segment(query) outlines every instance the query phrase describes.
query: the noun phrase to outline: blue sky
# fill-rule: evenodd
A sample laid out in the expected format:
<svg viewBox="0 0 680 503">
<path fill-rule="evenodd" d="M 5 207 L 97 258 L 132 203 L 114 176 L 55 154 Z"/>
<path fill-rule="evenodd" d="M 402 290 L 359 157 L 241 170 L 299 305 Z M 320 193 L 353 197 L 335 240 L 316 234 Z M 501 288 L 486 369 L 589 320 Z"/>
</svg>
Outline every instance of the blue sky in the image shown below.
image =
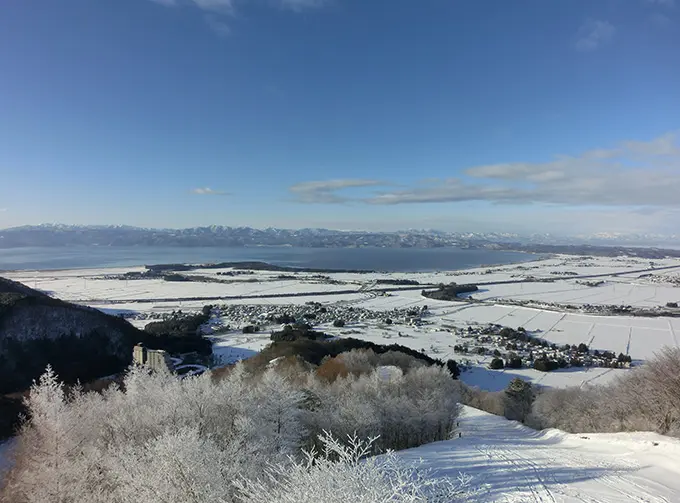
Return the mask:
<svg viewBox="0 0 680 503">
<path fill-rule="evenodd" d="M 180 227 L 209 224 L 387 230 L 410 228 L 558 233 L 629 232 L 679 233 L 680 191 L 680 0 L 38 0 L 5 0 L 0 11 L 0 227 L 47 222 Z"/>
</svg>

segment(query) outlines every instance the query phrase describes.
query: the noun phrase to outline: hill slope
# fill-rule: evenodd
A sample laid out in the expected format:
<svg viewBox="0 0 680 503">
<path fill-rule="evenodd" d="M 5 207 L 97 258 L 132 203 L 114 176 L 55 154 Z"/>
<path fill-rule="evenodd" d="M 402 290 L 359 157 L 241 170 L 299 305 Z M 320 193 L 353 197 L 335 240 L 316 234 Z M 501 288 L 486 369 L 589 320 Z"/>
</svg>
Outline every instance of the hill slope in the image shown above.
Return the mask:
<svg viewBox="0 0 680 503">
<path fill-rule="evenodd" d="M 105 314 L 95 309 L 76 305 L 53 298 L 19 283 L 0 278 L 0 393 L 6 393 L 25 389 L 41 374 L 48 363 L 52 364 L 58 374 L 67 382 L 78 380 L 84 381 L 119 371 L 130 363 L 132 345 L 142 339 L 143 334 L 123 319 Z"/>
<path fill-rule="evenodd" d="M 432 469 L 437 476 L 457 477 L 460 472 L 474 477 L 471 486 L 482 486 L 482 492 L 474 497 L 475 502 L 531 503 L 535 502 L 594 503 L 615 503 L 624 502 L 667 503 L 680 501 L 680 440 L 645 432 L 631 433 L 572 435 L 557 430 L 535 431 L 503 418 L 465 407 L 460 422 L 461 438 L 427 445 L 399 453 L 401 457 L 410 461 L 423 460 L 423 467 Z"/>
</svg>

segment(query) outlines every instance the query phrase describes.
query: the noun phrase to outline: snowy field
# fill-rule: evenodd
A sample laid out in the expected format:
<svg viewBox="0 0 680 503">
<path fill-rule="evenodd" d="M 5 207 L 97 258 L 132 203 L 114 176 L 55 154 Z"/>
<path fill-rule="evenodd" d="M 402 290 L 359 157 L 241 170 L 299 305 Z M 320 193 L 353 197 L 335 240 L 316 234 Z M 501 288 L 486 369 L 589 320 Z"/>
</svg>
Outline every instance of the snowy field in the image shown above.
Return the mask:
<svg viewBox="0 0 680 503">
<path fill-rule="evenodd" d="M 179 282 L 165 281 L 161 279 L 125 280 L 75 276 L 52 276 L 39 279 L 18 278 L 27 285 L 69 301 L 97 301 L 153 299 L 190 299 L 198 297 L 213 297 L 248 296 L 342 290 L 356 289 L 359 285 L 339 285 L 324 283 L 310 279 L 291 281 L 243 280 L 239 280 L 228 283 L 200 282 Z M 14 279 L 12 275 L 5 276 Z"/>
<path fill-rule="evenodd" d="M 669 302 L 680 302 L 680 286 L 665 285 L 661 284 L 652 285 L 633 280 L 618 277 L 609 279 L 600 286 L 591 287 L 578 284 L 576 280 L 564 280 L 553 283 L 525 283 L 484 286 L 479 293 L 474 293 L 474 298 L 481 300 L 513 299 L 520 300 L 530 300 L 569 304 L 599 304 L 628 305 L 638 307 L 660 307 Z"/>
<path fill-rule="evenodd" d="M 337 273 L 325 274 L 332 282 L 319 279 L 317 274 L 256 271 L 252 274 L 225 276 L 232 269 L 195 269 L 185 274 L 221 282 L 169 282 L 158 279 L 133 280 L 105 279 L 104 276 L 120 275 L 126 272 L 142 272 L 144 267 L 47 271 L 21 271 L 2 273 L 6 277 L 22 282 L 34 288 L 53 293 L 67 300 L 87 300 L 118 301 L 148 299 L 189 299 L 193 297 L 246 296 L 308 292 L 348 290 L 353 288 L 376 289 L 388 286 L 375 284 L 375 280 L 414 280 L 424 285 L 455 282 L 480 284 L 480 291 L 473 296 L 481 300 L 510 299 L 582 304 L 617 304 L 652 307 L 680 300 L 680 259 L 651 260 L 627 257 L 614 258 L 602 257 L 557 256 L 553 258 L 518 264 L 429 273 Z M 551 283 L 527 282 L 508 284 L 485 284 L 490 283 L 524 280 L 530 278 L 541 280 L 552 279 Z M 601 286 L 594 287 L 580 284 L 586 280 L 604 282 Z M 579 276 L 598 276 L 581 280 Z M 279 276 L 286 276 L 292 279 L 281 280 Z"/>
<path fill-rule="evenodd" d="M 671 503 L 680 501 L 680 441 L 651 433 L 628 433 L 573 435 L 556 430 L 534 431 L 515 422 L 464 406 L 459 429 L 463 437 L 453 440 L 434 443 L 398 453 L 401 459 L 414 463 L 422 462 L 422 468 L 431 470 L 434 477 L 458 477 L 459 473 L 472 477 L 469 486 L 481 488 L 467 501 L 489 503 L 529 503 L 548 502 L 571 503 L 614 503 L 627 502 L 650 503 Z"/>
<path fill-rule="evenodd" d="M 660 317 L 607 316 L 570 311 L 562 312 L 553 305 L 542 308 L 510 305 L 506 302 L 528 300 L 539 302 L 577 305 L 616 304 L 654 308 L 680 300 L 680 259 L 649 260 L 630 257 L 606 258 L 600 257 L 558 256 L 552 258 L 518 264 L 429 273 L 338 273 L 322 274 L 255 271 L 250 274 L 228 269 L 198 269 L 182 273 L 204 280 L 187 282 L 170 282 L 159 279 L 111 279 L 126 272 L 142 272 L 144 267 L 47 271 L 16 271 L 3 275 L 63 299 L 84 303 L 109 313 L 125 315 L 138 328 L 173 311 L 195 312 L 208 303 L 220 306 L 269 306 L 272 311 L 285 312 L 287 306 L 300 306 L 313 301 L 327 306 L 361 308 L 376 312 L 374 319 L 358 320 L 347 319 L 348 325 L 341 330 L 324 323 L 319 329 L 344 337 L 356 337 L 384 344 L 399 343 L 442 359 L 454 358 L 469 369 L 462 375 L 463 381 L 491 390 L 503 389 L 511 379 L 518 376 L 550 387 L 604 383 L 626 371 L 601 368 L 569 369 L 545 373 L 526 368 L 517 370 L 488 370 L 491 356 L 454 353 L 453 346 L 464 342 L 459 334 L 468 327 L 493 323 L 514 328 L 523 327 L 532 334 L 560 346 L 586 343 L 593 349 L 628 354 L 639 364 L 665 346 L 677 346 L 680 332 L 680 318 Z M 225 320 L 234 329 L 215 336 L 215 355 L 226 363 L 246 358 L 268 345 L 271 325 L 258 334 L 243 335 L 238 328 L 248 320 Z M 456 282 L 478 284 L 480 289 L 472 295 L 477 303 L 438 301 L 422 297 L 419 285 L 410 290 L 391 291 L 384 295 L 378 290 L 405 286 L 380 284 L 379 280 L 410 280 L 425 285 Z M 420 309 L 427 305 L 430 313 L 423 318 L 424 326 L 384 325 L 379 314 L 408 309 Z M 601 282 L 601 286 L 586 286 L 584 282 Z M 549 278 L 551 282 L 532 281 Z M 501 282 L 523 281 L 507 284 Z"/>
<path fill-rule="evenodd" d="M 643 260 L 635 258 L 558 257 L 528 263 L 432 273 L 329 274 L 289 273 L 256 272 L 244 275 L 230 270 L 203 269 L 186 273 L 206 281 L 168 282 L 160 279 L 124 280 L 110 278 L 127 272 L 142 272 L 143 268 L 100 269 L 5 273 L 7 277 L 66 300 L 77 301 L 115 315 L 124 315 L 139 328 L 176 310 L 197 311 L 209 303 L 219 307 L 211 321 L 214 356 L 226 364 L 253 356 L 270 342 L 270 332 L 277 326 L 262 326 L 258 333 L 244 335 L 240 329 L 253 320 L 233 317 L 241 311 L 284 313 L 313 301 L 345 315 L 347 325 L 337 329 L 328 320 L 314 327 L 337 337 L 354 337 L 382 344 L 401 344 L 444 360 L 454 358 L 463 368 L 462 381 L 490 391 L 502 391 L 515 376 L 548 387 L 583 386 L 606 383 L 629 370 L 601 368 L 568 368 L 546 373 L 529 368 L 489 370 L 492 355 L 454 352 L 454 345 L 475 344 L 466 332 L 492 323 L 525 330 L 558 346 L 586 343 L 593 349 L 629 354 L 638 365 L 665 346 L 679 346 L 680 318 L 589 314 L 572 309 L 567 311 L 551 306 L 510 306 L 507 301 L 529 300 L 538 302 L 577 305 L 618 304 L 652 308 L 680 301 L 680 260 Z M 571 435 L 557 430 L 535 431 L 499 417 L 464 406 L 457 438 L 397 453 L 399 457 L 431 470 L 434 477 L 456 477 L 461 473 L 471 477 L 470 487 L 479 489 L 468 502 L 499 503 L 569 502 L 610 503 L 672 503 L 680 501 L 680 441 L 650 433 L 632 433 Z M 382 288 L 403 288 L 396 285 L 379 284 L 377 280 L 414 280 L 425 286 L 451 282 L 480 284 L 474 301 L 438 301 L 423 297 L 419 288 L 381 293 Z M 407 310 L 421 311 L 427 305 L 421 325 L 400 321 L 390 324 L 384 319 Z M 4 447 L 0 444 L 0 473 Z M 597 287 L 582 283 L 603 281 Z M 506 285 L 501 282 L 530 280 Z M 210 302 L 196 299 L 214 297 Z"/>
</svg>

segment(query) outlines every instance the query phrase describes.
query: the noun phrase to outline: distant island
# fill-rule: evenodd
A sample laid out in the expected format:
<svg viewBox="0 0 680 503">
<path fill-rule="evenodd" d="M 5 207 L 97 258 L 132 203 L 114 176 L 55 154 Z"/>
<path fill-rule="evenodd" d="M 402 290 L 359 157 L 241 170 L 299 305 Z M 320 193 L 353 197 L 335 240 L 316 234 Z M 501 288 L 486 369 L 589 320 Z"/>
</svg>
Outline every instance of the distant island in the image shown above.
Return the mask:
<svg viewBox="0 0 680 503">
<path fill-rule="evenodd" d="M 634 256 L 653 259 L 668 257 L 680 257 L 680 249 L 649 247 L 644 243 L 666 243 L 671 244 L 680 242 L 680 236 L 639 235 L 596 235 L 567 238 L 558 238 L 549 234 L 535 234 L 525 236 L 509 233 L 451 233 L 428 230 L 410 230 L 394 232 L 342 231 L 323 229 L 290 229 L 214 226 L 179 229 L 159 229 L 124 226 L 81 226 L 46 224 L 34 226 L 24 226 L 0 230 L 0 248 L 85 246 L 216 247 L 284 246 L 310 248 L 440 248 L 481 249 L 538 253 L 552 253 L 607 256 Z"/>
</svg>

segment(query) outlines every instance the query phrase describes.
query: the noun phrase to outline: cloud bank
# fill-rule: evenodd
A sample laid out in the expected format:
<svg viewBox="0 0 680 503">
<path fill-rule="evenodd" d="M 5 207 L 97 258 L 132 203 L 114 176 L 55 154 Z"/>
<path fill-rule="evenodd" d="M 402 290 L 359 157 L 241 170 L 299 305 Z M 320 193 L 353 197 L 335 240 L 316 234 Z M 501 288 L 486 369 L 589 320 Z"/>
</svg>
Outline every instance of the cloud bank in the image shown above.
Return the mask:
<svg viewBox="0 0 680 503">
<path fill-rule="evenodd" d="M 469 201 L 483 201 L 501 204 L 521 204 L 544 203 L 576 207 L 591 206 L 680 208 L 680 149 L 678 132 L 671 132 L 650 141 L 626 141 L 613 148 L 591 150 L 576 156 L 560 155 L 549 161 L 540 163 L 514 162 L 470 167 L 456 177 L 428 180 L 397 191 L 385 190 L 390 184 L 372 179 L 331 180 L 300 183 L 288 188 L 298 201 L 304 203 L 333 203 L 360 202 L 372 205 L 383 205 L 439 203 L 451 203 Z M 342 193 L 344 189 L 354 187 L 375 187 L 380 189 L 365 197 L 350 197 Z"/>
<path fill-rule="evenodd" d="M 336 192 L 350 188 L 358 188 L 378 186 L 383 186 L 387 184 L 378 180 L 360 179 L 335 179 L 324 181 L 314 181 L 299 183 L 288 188 L 294 195 L 297 201 L 305 203 L 342 203 L 354 200 L 340 195 Z"/>
</svg>

